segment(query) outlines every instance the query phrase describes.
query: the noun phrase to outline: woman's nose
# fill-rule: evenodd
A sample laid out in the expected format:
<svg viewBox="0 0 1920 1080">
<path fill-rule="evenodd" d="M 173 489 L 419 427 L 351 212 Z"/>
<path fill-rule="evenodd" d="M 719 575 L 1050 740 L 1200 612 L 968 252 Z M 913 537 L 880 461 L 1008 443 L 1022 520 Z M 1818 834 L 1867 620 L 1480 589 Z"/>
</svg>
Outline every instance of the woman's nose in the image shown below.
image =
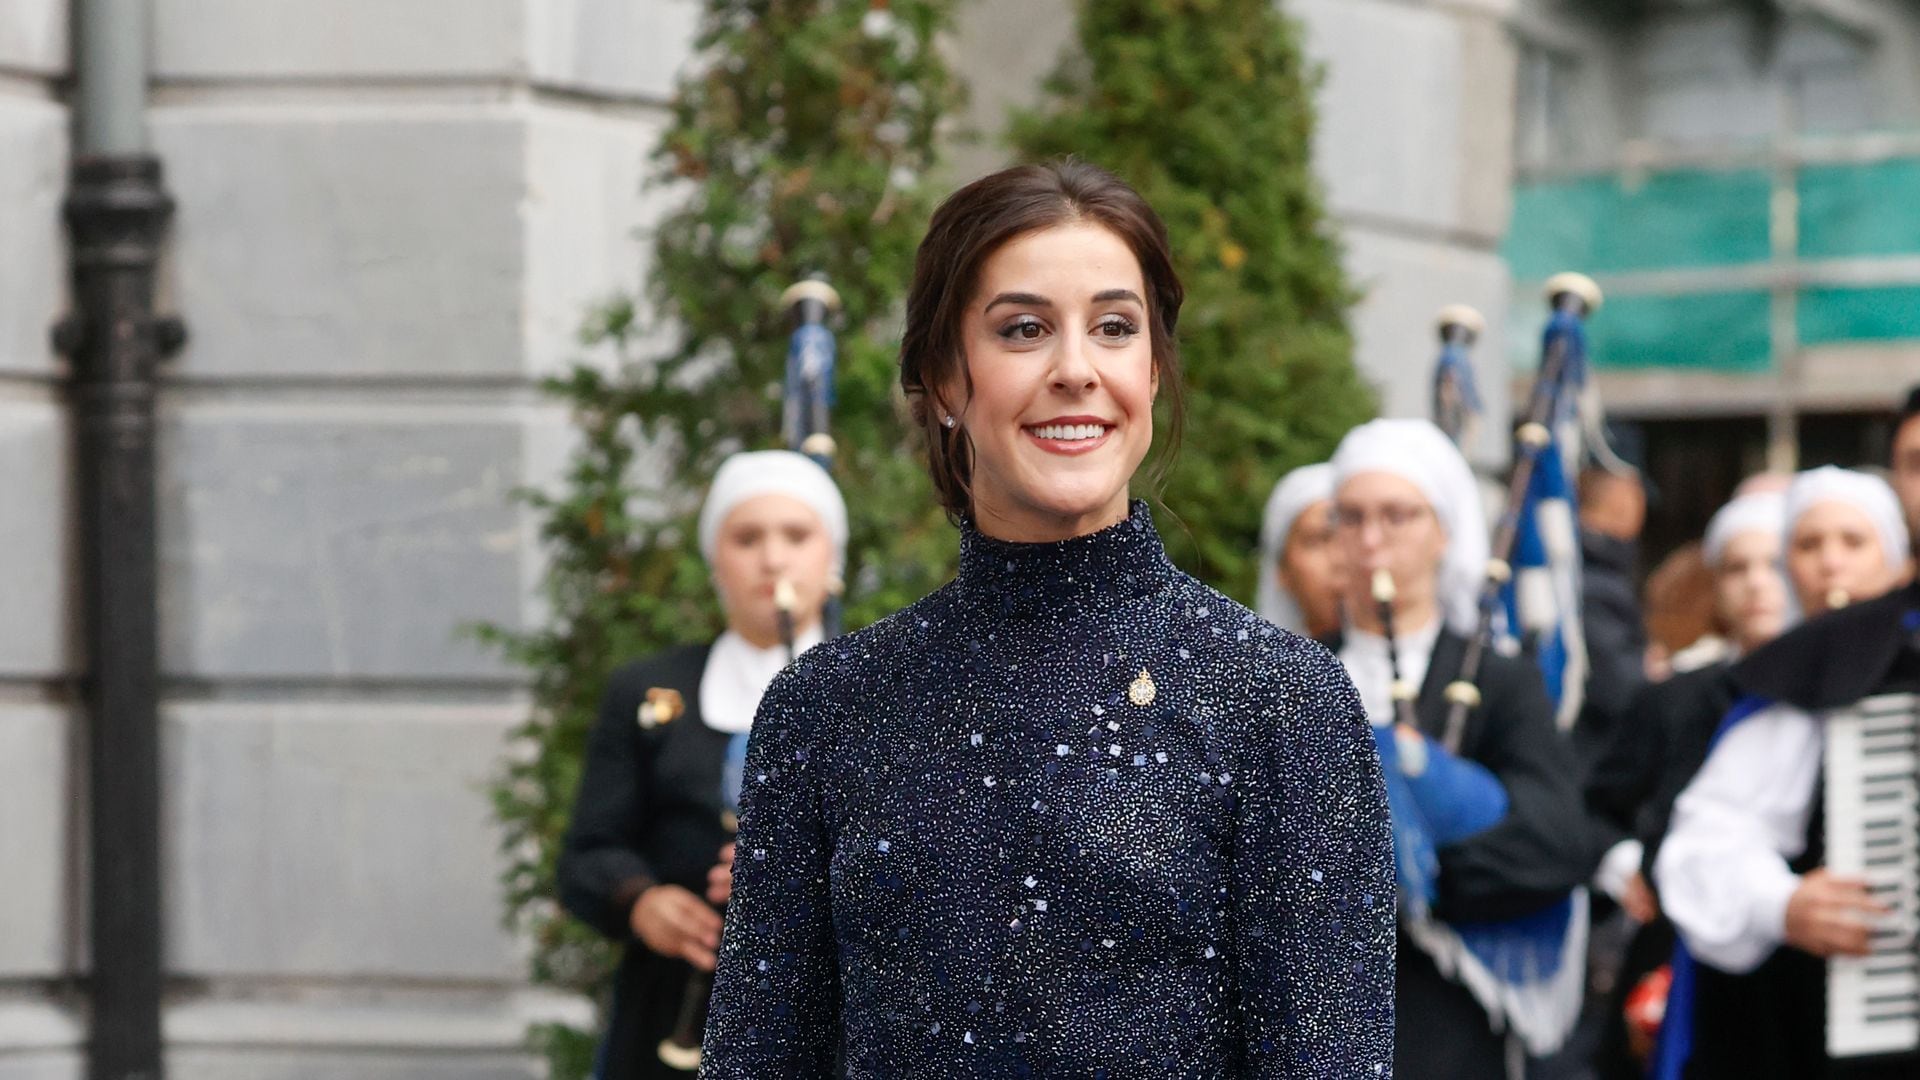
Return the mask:
<svg viewBox="0 0 1920 1080">
<path fill-rule="evenodd" d="M 1075 335 L 1063 335 L 1056 351 L 1056 360 L 1053 373 L 1053 382 L 1056 387 L 1069 390 L 1091 389 L 1096 380 L 1097 372 L 1086 352 L 1087 345 Z"/>
</svg>

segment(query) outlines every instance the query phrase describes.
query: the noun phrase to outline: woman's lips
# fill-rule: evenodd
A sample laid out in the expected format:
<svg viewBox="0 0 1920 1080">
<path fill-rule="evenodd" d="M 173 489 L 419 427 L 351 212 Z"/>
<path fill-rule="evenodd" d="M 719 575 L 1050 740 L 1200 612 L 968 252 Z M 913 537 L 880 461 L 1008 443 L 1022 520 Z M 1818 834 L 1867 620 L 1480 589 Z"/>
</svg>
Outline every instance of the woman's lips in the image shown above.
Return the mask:
<svg viewBox="0 0 1920 1080">
<path fill-rule="evenodd" d="M 1097 450 L 1107 442 L 1116 428 L 1112 425 L 1093 423 L 1049 423 L 1023 427 L 1022 432 L 1032 442 L 1047 452 L 1064 456 L 1076 456 Z"/>
</svg>

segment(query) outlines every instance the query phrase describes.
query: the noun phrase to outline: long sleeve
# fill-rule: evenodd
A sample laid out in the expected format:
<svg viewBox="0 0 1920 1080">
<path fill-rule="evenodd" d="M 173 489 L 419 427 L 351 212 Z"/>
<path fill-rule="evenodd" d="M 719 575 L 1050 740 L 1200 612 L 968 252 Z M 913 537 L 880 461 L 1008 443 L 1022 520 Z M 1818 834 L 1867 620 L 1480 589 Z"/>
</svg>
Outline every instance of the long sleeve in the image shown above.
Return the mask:
<svg viewBox="0 0 1920 1080">
<path fill-rule="evenodd" d="M 1602 851 L 1575 784 L 1575 767 L 1567 743 L 1553 727 L 1553 709 L 1536 671 L 1523 662 L 1510 661 L 1497 668 L 1488 666 L 1483 680 L 1485 731 L 1469 748 L 1471 756 L 1492 771 L 1508 793 L 1508 813 L 1498 825 L 1439 851 L 1441 873 L 1436 912 L 1449 922 L 1504 920 L 1534 913 L 1559 900 L 1588 879 Z"/>
<path fill-rule="evenodd" d="M 1784 941 L 1785 908 L 1799 881 L 1787 862 L 1802 851 L 1822 750 L 1819 726 L 1806 712 L 1775 704 L 1738 723 L 1722 737 L 1697 775 L 1675 803 L 1672 826 L 1658 855 L 1655 870 L 1664 909 L 1695 956 L 1709 965 L 1734 974 L 1752 971 Z"/>
<path fill-rule="evenodd" d="M 1316 685 L 1296 689 L 1277 705 L 1285 718 L 1265 775 L 1251 775 L 1244 789 L 1231 878 L 1231 899 L 1245 1066 L 1242 1077 L 1302 1079 L 1392 1075 L 1395 890 L 1383 776 L 1368 725 L 1344 673 L 1329 659 Z"/>
<path fill-rule="evenodd" d="M 762 700 L 749 740 L 733 885 L 718 961 L 701 1073 L 702 1078 L 824 1080 L 830 1075 L 838 1037 L 838 973 L 829 890 L 830 841 L 825 830 L 819 771 L 827 757 L 820 734 L 830 703 L 803 671 L 804 663 L 777 676 Z"/>
<path fill-rule="evenodd" d="M 644 750 L 635 715 L 639 702 L 631 669 L 625 669 L 610 680 L 588 741 L 582 779 L 557 869 L 559 895 L 564 908 L 602 934 L 619 941 L 631 938 L 630 917 L 633 901 L 658 878 L 642 852 L 647 802 L 642 761 Z"/>
</svg>

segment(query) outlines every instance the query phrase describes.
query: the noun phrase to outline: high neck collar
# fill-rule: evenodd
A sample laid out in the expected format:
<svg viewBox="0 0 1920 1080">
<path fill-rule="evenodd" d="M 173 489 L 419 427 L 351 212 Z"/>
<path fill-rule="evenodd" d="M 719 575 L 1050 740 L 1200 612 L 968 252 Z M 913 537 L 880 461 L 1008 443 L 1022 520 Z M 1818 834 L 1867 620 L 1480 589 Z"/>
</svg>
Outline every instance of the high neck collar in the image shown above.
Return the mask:
<svg viewBox="0 0 1920 1080">
<path fill-rule="evenodd" d="M 1099 531 L 1057 542 L 1021 543 L 995 539 L 982 534 L 971 521 L 963 522 L 957 587 L 962 598 L 970 604 L 1003 616 L 1043 615 L 1065 619 L 1107 610 L 1167 587 L 1177 573 L 1154 527 L 1146 502 L 1134 499 L 1127 519 Z"/>
</svg>

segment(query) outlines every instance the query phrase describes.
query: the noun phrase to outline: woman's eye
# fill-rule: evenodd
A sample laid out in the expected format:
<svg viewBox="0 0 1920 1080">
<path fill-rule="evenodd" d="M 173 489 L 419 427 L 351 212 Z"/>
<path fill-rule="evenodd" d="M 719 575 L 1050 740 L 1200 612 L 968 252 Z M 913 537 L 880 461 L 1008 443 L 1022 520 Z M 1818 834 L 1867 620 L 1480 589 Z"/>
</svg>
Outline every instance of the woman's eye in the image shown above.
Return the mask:
<svg viewBox="0 0 1920 1080">
<path fill-rule="evenodd" d="M 1010 323 L 1001 329 L 999 333 L 1003 339 L 1018 341 L 1036 341 L 1045 335 L 1045 327 L 1039 320 L 1031 318 L 1023 318 Z"/>
<path fill-rule="evenodd" d="M 1121 316 L 1113 316 L 1096 324 L 1096 334 L 1114 340 L 1126 340 L 1138 334 L 1139 328 L 1133 321 Z"/>
</svg>

